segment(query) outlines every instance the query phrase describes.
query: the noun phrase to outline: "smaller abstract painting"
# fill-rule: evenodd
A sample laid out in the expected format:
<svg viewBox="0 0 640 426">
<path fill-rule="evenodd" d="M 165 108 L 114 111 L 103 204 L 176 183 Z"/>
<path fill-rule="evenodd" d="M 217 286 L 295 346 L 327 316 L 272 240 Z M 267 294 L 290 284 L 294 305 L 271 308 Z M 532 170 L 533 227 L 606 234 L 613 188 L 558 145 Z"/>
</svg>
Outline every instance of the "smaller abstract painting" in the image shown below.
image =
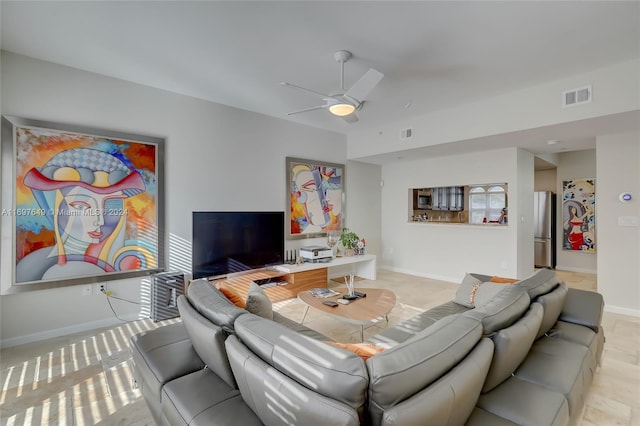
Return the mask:
<svg viewBox="0 0 640 426">
<path fill-rule="evenodd" d="M 287 204 L 288 226 L 287 238 L 292 239 L 323 235 L 329 231 L 341 229 L 342 217 L 344 213 L 343 199 L 344 195 L 344 165 L 286 157 L 287 177 Z"/>
<path fill-rule="evenodd" d="M 595 253 L 596 249 L 595 195 L 595 179 L 578 179 L 563 181 L 562 218 L 563 216 L 563 250 L 576 251 Z"/>
</svg>

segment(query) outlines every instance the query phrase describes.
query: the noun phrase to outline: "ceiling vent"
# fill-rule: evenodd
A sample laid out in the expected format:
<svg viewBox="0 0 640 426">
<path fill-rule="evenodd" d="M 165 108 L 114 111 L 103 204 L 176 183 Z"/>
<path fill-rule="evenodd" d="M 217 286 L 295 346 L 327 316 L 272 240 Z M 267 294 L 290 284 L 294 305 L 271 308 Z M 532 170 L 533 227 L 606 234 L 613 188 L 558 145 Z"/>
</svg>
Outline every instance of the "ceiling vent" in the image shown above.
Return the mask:
<svg viewBox="0 0 640 426">
<path fill-rule="evenodd" d="M 413 134 L 413 132 L 412 128 L 407 128 L 405 129 L 401 129 L 400 134 L 400 139 L 403 140 L 412 138 Z"/>
<path fill-rule="evenodd" d="M 591 102 L 592 98 L 592 86 L 590 85 L 570 90 L 563 92 L 562 99 L 562 104 L 563 108 L 566 107 L 574 106 Z"/>
</svg>

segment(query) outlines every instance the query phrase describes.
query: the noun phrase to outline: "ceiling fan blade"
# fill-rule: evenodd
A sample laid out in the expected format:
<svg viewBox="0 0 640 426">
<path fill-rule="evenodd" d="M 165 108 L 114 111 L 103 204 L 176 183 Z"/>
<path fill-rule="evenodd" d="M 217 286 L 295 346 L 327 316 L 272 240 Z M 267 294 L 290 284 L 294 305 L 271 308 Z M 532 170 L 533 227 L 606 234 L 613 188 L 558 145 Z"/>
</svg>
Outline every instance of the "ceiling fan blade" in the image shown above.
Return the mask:
<svg viewBox="0 0 640 426">
<path fill-rule="evenodd" d="M 327 107 L 327 105 L 324 105 L 320 106 L 316 106 L 307 108 L 300 110 L 295 111 L 287 113 L 287 115 L 292 115 L 301 113 L 305 112 L 319 109 L 323 109 Z"/>
<path fill-rule="evenodd" d="M 319 92 L 306 88 L 296 85 L 286 82 L 280 82 L 281 85 L 293 88 L 304 91 L 309 92 L 322 97 L 329 97 L 329 95 L 323 94 Z"/>
<path fill-rule="evenodd" d="M 344 95 L 345 97 L 353 99 L 359 102 L 364 101 L 367 96 L 380 81 L 385 75 L 376 70 L 371 67 Z"/>
<path fill-rule="evenodd" d="M 355 112 L 345 116 L 341 117 L 348 123 L 352 124 L 358 121 L 359 121 L 358 117 Z"/>
</svg>

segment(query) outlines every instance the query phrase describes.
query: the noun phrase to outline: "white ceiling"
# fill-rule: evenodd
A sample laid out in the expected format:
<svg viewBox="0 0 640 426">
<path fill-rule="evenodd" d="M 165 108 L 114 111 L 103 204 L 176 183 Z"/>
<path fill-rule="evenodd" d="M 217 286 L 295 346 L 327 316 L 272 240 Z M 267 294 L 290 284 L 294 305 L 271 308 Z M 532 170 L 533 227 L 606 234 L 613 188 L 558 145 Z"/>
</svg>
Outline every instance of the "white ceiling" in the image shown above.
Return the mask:
<svg viewBox="0 0 640 426">
<path fill-rule="evenodd" d="M 473 101 L 638 57 L 640 53 L 640 1 L 587 1 L 436 2 L 362 1 L 232 2 L 73 1 L 17 2 L 1 1 L 1 49 L 37 58 L 346 134 L 351 131 Z M 359 112 L 360 122 L 350 125 L 321 109 L 289 117 L 287 112 L 321 104 L 321 98 L 278 85 L 282 80 L 326 93 L 340 87 L 339 65 L 333 58 L 334 51 L 347 48 L 355 56 L 345 64 L 345 85 L 349 87 L 372 66 L 386 75 Z M 578 142 L 571 149 L 593 148 L 593 134 L 566 136 Z"/>
</svg>

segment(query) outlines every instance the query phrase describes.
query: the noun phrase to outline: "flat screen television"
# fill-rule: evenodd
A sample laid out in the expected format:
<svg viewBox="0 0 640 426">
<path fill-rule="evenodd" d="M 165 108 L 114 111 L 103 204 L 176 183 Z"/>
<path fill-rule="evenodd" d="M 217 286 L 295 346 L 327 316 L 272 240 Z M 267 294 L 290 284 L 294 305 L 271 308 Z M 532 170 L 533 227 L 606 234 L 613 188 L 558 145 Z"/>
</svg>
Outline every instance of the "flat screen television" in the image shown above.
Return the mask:
<svg viewBox="0 0 640 426">
<path fill-rule="evenodd" d="M 284 212 L 193 212 L 192 223 L 192 270 L 193 278 L 211 277 L 216 278 L 239 272 L 262 268 L 272 265 L 284 263 Z"/>
</svg>

